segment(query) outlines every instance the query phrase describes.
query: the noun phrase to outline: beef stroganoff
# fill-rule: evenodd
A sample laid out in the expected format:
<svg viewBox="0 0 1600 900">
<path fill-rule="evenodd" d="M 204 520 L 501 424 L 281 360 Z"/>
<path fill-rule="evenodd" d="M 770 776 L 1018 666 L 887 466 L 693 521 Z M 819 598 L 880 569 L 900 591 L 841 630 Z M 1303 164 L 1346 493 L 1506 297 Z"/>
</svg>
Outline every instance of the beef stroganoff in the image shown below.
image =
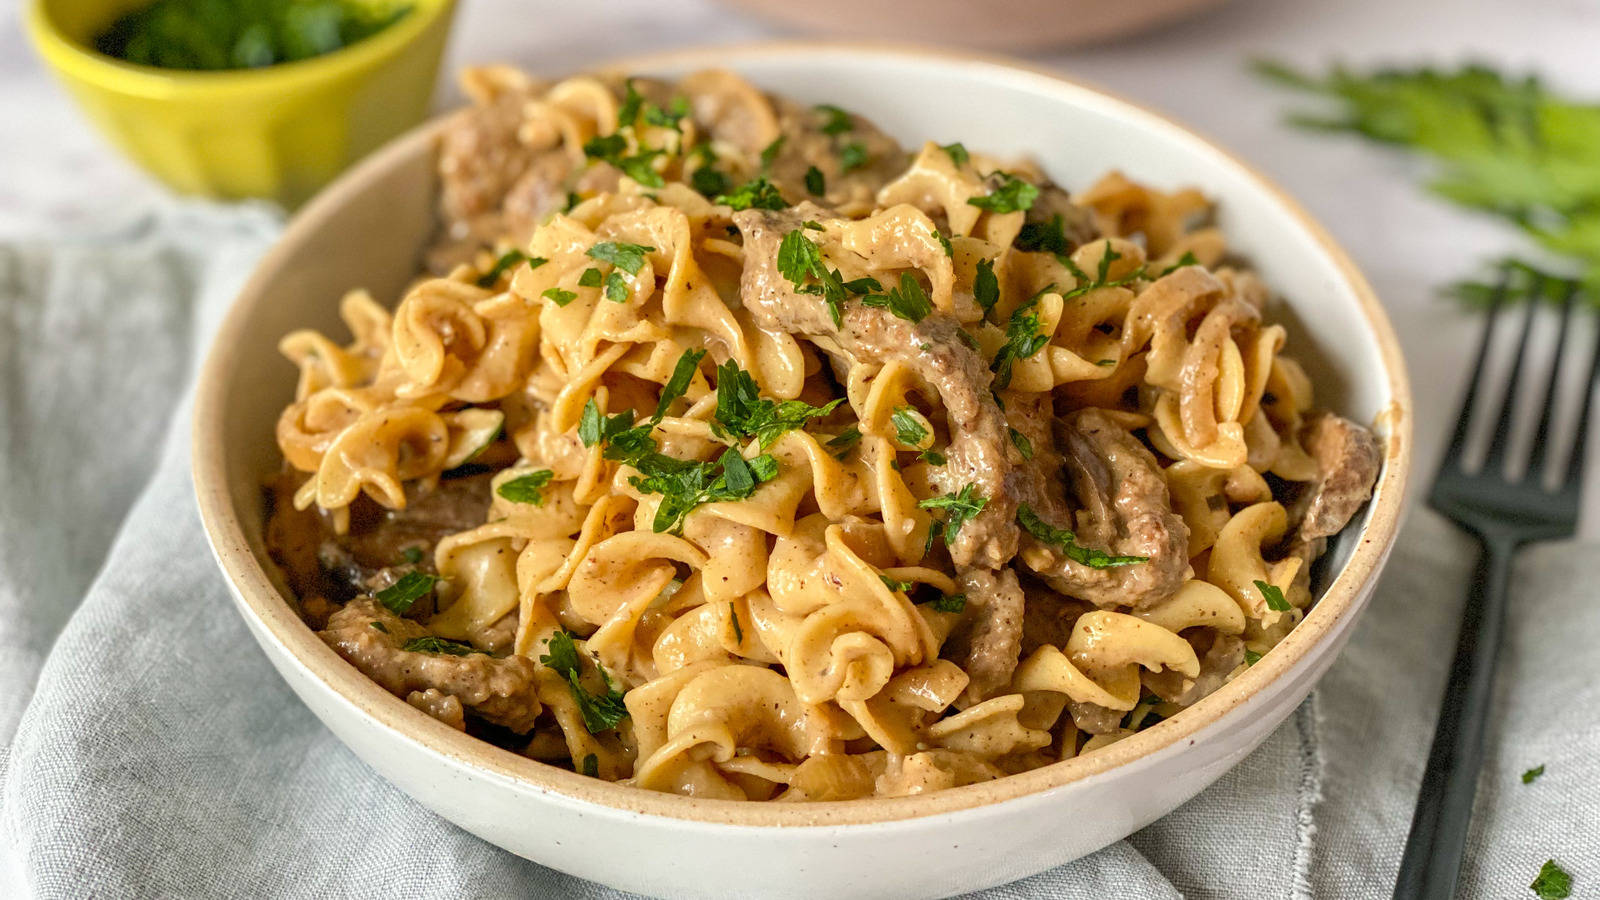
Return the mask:
<svg viewBox="0 0 1600 900">
<path fill-rule="evenodd" d="M 392 312 L 361 290 L 341 302 L 349 342 L 302 330 L 280 342 L 301 376 L 276 432 L 287 466 L 270 489 L 269 546 L 308 622 L 334 650 L 383 687 L 442 722 L 533 758 L 651 790 L 738 800 L 831 800 L 908 794 L 982 781 L 1088 753 L 1182 711 L 1250 667 L 1292 629 L 1312 602 L 1310 566 L 1368 499 L 1382 456 L 1366 428 L 1314 406 L 1311 380 L 1289 355 L 1265 287 L 1229 253 L 1201 192 L 1152 190 L 1114 172 L 1072 196 L 1029 163 L 930 141 L 911 153 L 853 112 L 768 96 L 729 72 L 701 71 L 674 84 L 599 76 L 545 83 L 493 67 L 466 74 L 474 105 L 449 124 L 439 148 L 441 241 Z"/>
</svg>

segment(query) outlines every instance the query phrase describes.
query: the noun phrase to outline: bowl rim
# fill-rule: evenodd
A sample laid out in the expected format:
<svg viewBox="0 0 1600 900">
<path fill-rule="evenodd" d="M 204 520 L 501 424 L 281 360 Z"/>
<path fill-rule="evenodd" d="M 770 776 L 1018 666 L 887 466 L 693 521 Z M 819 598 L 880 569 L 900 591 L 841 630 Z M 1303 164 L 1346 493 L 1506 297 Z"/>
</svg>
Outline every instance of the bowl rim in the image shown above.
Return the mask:
<svg viewBox="0 0 1600 900">
<path fill-rule="evenodd" d="M 992 781 L 914 796 L 787 804 L 714 800 L 648 791 L 590 778 L 507 751 L 446 726 L 378 686 L 323 643 L 282 597 L 249 547 L 239 516 L 229 501 L 222 441 L 228 407 L 223 388 L 233 346 L 248 338 L 246 319 L 287 257 L 294 237 L 357 195 L 382 173 L 430 148 L 451 114 L 436 117 L 375 153 L 334 182 L 297 214 L 237 297 L 213 338 L 197 384 L 193 423 L 193 472 L 204 529 L 237 600 L 290 662 L 371 723 L 443 762 L 463 767 L 504 785 L 616 813 L 649 815 L 692 822 L 752 827 L 865 826 L 971 811 L 1049 791 L 1113 771 L 1178 746 L 1278 682 L 1292 668 L 1314 657 L 1336 626 L 1360 611 L 1372 580 L 1393 545 L 1402 515 L 1411 461 L 1413 407 L 1407 372 L 1396 335 L 1378 298 L 1343 250 L 1292 198 L 1255 169 L 1187 126 L 1114 94 L 1043 68 L 992 54 L 868 42 L 826 41 L 774 41 L 727 46 L 698 47 L 625 57 L 597 68 L 608 71 L 704 65 L 737 69 L 740 62 L 779 55 L 845 53 L 883 60 L 954 65 L 1014 83 L 1019 80 L 1070 102 L 1088 99 L 1119 114 L 1184 135 L 1231 165 L 1295 219 L 1340 274 L 1376 344 L 1390 401 L 1377 417 L 1387 431 L 1385 458 L 1369 508 L 1369 519 L 1350 558 L 1308 614 L 1273 651 L 1228 684 L 1182 713 L 1096 752 Z"/>
<path fill-rule="evenodd" d="M 132 63 L 104 54 L 65 33 L 56 20 L 51 0 L 29 0 L 24 21 L 35 47 L 54 69 L 118 94 L 157 99 L 173 98 L 187 92 L 268 92 L 291 91 L 336 78 L 346 73 L 368 69 L 402 52 L 432 27 L 440 17 L 450 15 L 457 0 L 408 0 L 413 8 L 404 16 L 362 40 L 314 57 L 256 68 L 215 70 L 169 69 Z"/>
</svg>

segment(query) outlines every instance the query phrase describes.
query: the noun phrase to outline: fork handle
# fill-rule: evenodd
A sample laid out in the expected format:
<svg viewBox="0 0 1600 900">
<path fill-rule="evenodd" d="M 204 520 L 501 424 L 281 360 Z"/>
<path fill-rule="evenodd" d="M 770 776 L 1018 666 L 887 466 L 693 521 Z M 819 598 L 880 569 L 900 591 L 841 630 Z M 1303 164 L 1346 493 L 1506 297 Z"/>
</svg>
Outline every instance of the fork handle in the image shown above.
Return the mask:
<svg viewBox="0 0 1600 900">
<path fill-rule="evenodd" d="M 1456 649 L 1416 807 L 1394 890 L 1395 900 L 1450 900 L 1454 895 L 1464 851 L 1485 743 L 1496 654 L 1504 630 L 1511 562 L 1518 543 L 1504 535 L 1481 536 L 1481 554 L 1462 619 Z"/>
</svg>

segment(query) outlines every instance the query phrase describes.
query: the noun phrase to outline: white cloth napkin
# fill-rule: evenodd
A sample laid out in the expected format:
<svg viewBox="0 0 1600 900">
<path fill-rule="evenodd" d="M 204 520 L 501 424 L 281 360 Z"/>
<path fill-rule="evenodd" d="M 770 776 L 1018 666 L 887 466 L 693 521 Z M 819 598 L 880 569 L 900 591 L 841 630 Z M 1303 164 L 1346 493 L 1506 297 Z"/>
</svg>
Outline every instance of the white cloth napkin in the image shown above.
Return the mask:
<svg viewBox="0 0 1600 900">
<path fill-rule="evenodd" d="M 249 638 L 204 543 L 189 478 L 187 382 L 213 324 L 278 226 L 273 215 L 254 209 L 184 206 L 164 209 L 117 233 L 80 242 L 0 246 L 0 693 L 0 883 L 40 897 L 617 897 L 617 893 L 520 860 L 440 820 L 366 769 L 296 701 Z M 1472 561 L 1470 543 L 1427 511 L 1417 510 L 1405 530 L 1377 594 L 1347 649 L 1310 700 L 1251 757 L 1191 803 L 1131 838 L 1076 863 L 980 895 L 993 898 L 1388 897 L 1408 825 Z M 1594 595 L 1600 563 L 1593 546 L 1562 544 L 1529 549 L 1518 562 L 1512 619 L 1501 661 L 1496 716 L 1461 896 L 1520 897 L 1548 857 L 1574 873 L 1574 897 L 1600 896 L 1600 650 L 1600 599 Z M 1545 775 L 1525 786 L 1520 773 L 1542 763 Z"/>
</svg>

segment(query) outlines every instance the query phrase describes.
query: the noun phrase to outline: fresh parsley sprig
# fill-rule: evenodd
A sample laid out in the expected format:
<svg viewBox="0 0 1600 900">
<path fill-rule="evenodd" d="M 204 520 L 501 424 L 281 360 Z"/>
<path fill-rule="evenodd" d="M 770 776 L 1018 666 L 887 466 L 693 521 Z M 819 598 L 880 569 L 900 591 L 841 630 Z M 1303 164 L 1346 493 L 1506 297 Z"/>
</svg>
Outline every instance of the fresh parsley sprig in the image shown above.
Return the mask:
<svg viewBox="0 0 1600 900">
<path fill-rule="evenodd" d="M 721 205 L 726 205 L 737 211 L 748 209 L 780 210 L 786 208 L 788 204 L 781 192 L 772 182 L 763 175 L 759 175 L 730 193 L 716 196 L 712 202 Z"/>
<path fill-rule="evenodd" d="M 862 297 L 862 304 L 870 307 L 885 308 L 897 317 L 915 323 L 920 322 L 932 312 L 932 302 L 921 283 L 909 272 L 902 272 L 899 286 L 891 289 L 885 293 L 868 294 Z"/>
<path fill-rule="evenodd" d="M 404 615 L 417 600 L 432 591 L 438 580 L 437 576 L 418 571 L 411 571 L 402 576 L 393 584 L 377 592 L 375 596 L 380 603 L 398 615 Z"/>
<path fill-rule="evenodd" d="M 463 642 L 427 635 L 408 640 L 401 647 L 401 651 L 428 653 L 463 657 L 475 654 L 488 655 L 486 651 L 481 650 Z"/>
<path fill-rule="evenodd" d="M 801 228 L 786 233 L 780 243 L 776 261 L 780 275 L 790 281 L 797 293 L 822 296 L 827 305 L 835 327 L 842 327 L 843 306 L 849 295 L 861 296 L 884 290 L 876 279 L 868 277 L 845 281 L 838 269 L 831 269 L 825 264 L 819 246 L 804 233 L 816 224 L 807 221 Z"/>
<path fill-rule="evenodd" d="M 553 479 L 553 471 L 543 468 L 509 480 L 496 487 L 496 494 L 510 502 L 543 506 L 545 500 L 542 491 Z"/>
<path fill-rule="evenodd" d="M 1124 555 L 1113 555 L 1101 550 L 1084 546 L 1078 543 L 1074 532 L 1056 527 L 1045 521 L 1034 512 L 1028 504 L 1019 504 L 1017 520 L 1024 530 L 1043 543 L 1056 547 L 1069 559 L 1086 566 L 1099 569 L 1127 566 L 1148 562 L 1148 557 Z"/>
<path fill-rule="evenodd" d="M 1031 208 L 1039 193 L 1038 187 L 1009 173 L 997 172 L 992 177 L 998 178 L 998 184 L 986 195 L 969 198 L 968 204 L 996 214 L 1024 211 Z"/>
<path fill-rule="evenodd" d="M 714 433 L 726 439 L 737 440 L 757 439 L 760 449 L 765 450 L 786 431 L 804 428 L 810 421 L 830 415 L 843 401 L 843 397 L 816 407 L 801 400 L 775 401 L 761 396 L 754 378 L 739 367 L 736 361 L 730 360 L 717 367 L 717 404 L 711 424 Z"/>
<path fill-rule="evenodd" d="M 1279 612 L 1287 612 L 1292 608 L 1280 588 L 1265 581 L 1255 580 L 1253 584 L 1261 594 L 1267 606 L 1271 610 Z"/>
<path fill-rule="evenodd" d="M 988 499 L 978 492 L 975 484 L 969 483 L 956 492 L 926 499 L 919 502 L 918 506 L 923 509 L 943 511 L 944 515 L 941 528 L 935 529 L 943 538 L 947 546 L 954 541 L 963 525 L 975 517 L 986 507 Z"/>
<path fill-rule="evenodd" d="M 629 715 L 624 702 L 624 692 L 617 690 L 606 670 L 596 662 L 594 666 L 605 686 L 604 693 L 592 693 L 582 685 L 580 655 L 572 635 L 565 631 L 558 631 L 548 640 L 546 648 L 548 652 L 540 656 L 539 661 L 565 678 L 582 717 L 586 728 L 592 734 L 614 728 Z"/>
</svg>

